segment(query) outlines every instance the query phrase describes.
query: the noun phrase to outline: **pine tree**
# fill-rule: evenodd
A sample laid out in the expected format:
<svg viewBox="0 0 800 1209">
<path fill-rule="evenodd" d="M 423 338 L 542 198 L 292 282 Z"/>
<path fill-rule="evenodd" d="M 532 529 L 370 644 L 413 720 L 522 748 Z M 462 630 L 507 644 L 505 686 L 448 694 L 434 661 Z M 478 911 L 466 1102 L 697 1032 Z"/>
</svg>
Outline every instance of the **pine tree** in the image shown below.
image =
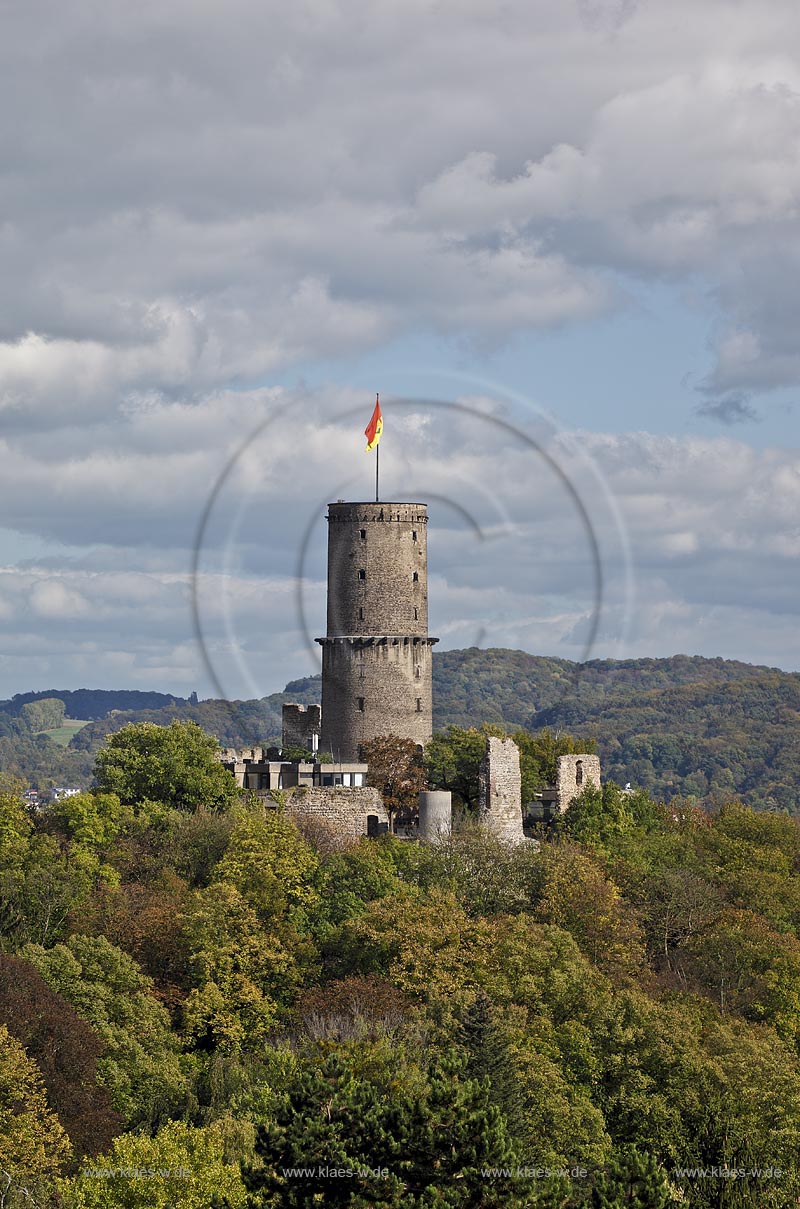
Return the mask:
<svg viewBox="0 0 800 1209">
<path fill-rule="evenodd" d="M 524 1098 L 506 1037 L 493 1018 L 491 999 L 481 989 L 465 1013 L 461 1031 L 461 1042 L 467 1052 L 465 1074 L 470 1078 L 487 1082 L 489 1101 L 499 1109 L 505 1118 L 510 1134 L 516 1142 L 523 1143 L 527 1136 L 524 1108 Z"/>
<path fill-rule="evenodd" d="M 626 1147 L 618 1147 L 606 1171 L 601 1174 L 593 1190 L 591 1204 L 596 1209 L 667 1209 L 673 1202 L 672 1192 L 663 1169 L 654 1156 L 642 1152 L 634 1145 Z"/>
</svg>

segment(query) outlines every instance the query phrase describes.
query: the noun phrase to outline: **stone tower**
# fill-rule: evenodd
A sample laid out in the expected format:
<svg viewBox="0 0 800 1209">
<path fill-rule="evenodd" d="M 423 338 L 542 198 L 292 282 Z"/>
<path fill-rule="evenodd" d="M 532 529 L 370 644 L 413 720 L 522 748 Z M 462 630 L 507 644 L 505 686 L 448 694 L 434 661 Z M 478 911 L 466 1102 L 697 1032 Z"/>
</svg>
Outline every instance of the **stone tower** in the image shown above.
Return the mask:
<svg viewBox="0 0 800 1209">
<path fill-rule="evenodd" d="M 331 753 L 335 761 L 357 761 L 361 744 L 381 735 L 395 734 L 425 746 L 432 736 L 431 647 L 438 639 L 428 637 L 427 578 L 427 505 L 418 503 L 362 503 L 341 501 L 329 504 L 327 626 L 327 637 L 318 639 L 322 647 L 322 725 L 319 750 Z"/>
</svg>

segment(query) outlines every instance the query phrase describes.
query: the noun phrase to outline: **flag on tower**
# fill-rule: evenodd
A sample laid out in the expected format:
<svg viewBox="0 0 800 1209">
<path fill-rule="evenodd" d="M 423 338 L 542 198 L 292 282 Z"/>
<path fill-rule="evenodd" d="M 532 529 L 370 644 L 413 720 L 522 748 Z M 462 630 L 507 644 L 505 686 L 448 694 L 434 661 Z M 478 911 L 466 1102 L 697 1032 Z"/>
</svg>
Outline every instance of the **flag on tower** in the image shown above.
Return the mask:
<svg viewBox="0 0 800 1209">
<path fill-rule="evenodd" d="M 365 435 L 367 439 L 366 451 L 370 451 L 374 448 L 378 446 L 383 430 L 383 422 L 381 409 L 379 401 L 379 395 L 376 395 L 376 402 L 372 416 L 365 430 Z"/>
</svg>

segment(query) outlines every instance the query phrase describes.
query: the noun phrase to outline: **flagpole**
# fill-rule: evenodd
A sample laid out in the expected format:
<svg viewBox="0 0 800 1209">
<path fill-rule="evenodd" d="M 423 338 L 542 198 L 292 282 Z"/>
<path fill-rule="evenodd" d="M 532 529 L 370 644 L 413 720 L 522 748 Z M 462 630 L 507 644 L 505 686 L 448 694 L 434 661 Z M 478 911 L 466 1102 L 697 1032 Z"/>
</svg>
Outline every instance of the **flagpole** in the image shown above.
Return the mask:
<svg viewBox="0 0 800 1209">
<path fill-rule="evenodd" d="M 376 504 L 379 500 L 379 443 L 376 447 L 376 485 L 375 489 L 376 493 Z"/>
</svg>

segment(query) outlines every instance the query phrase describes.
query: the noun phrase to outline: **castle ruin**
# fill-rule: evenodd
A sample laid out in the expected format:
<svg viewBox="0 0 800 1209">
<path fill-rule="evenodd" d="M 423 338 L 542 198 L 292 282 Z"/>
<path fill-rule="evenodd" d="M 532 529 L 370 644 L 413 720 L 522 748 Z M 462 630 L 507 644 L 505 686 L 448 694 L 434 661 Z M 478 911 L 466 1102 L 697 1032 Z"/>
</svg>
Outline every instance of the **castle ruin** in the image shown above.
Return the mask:
<svg viewBox="0 0 800 1209">
<path fill-rule="evenodd" d="M 388 734 L 410 739 L 422 750 L 432 737 L 432 647 L 438 640 L 428 636 L 427 504 L 407 502 L 367 503 L 339 501 L 328 505 L 327 634 L 316 641 L 322 646 L 322 706 L 284 703 L 282 713 L 282 750 L 251 749 L 220 752 L 220 757 L 242 786 L 273 802 L 282 801 L 288 814 L 325 821 L 340 838 L 379 834 L 388 829 L 388 816 L 377 790 L 366 786 L 368 767 L 362 760 L 362 747 L 371 740 Z M 558 758 L 556 784 L 543 788 L 532 803 L 522 803 L 519 751 L 513 739 L 488 737 L 479 775 L 479 816 L 485 828 L 508 843 L 523 842 L 523 807 L 529 822 L 545 821 L 563 812 L 586 785 L 600 785 L 599 757 L 583 753 Z M 451 833 L 450 792 L 428 790 L 420 794 L 418 837 L 433 843 Z M 307 761 L 282 758 L 282 752 L 307 754 Z"/>
</svg>

